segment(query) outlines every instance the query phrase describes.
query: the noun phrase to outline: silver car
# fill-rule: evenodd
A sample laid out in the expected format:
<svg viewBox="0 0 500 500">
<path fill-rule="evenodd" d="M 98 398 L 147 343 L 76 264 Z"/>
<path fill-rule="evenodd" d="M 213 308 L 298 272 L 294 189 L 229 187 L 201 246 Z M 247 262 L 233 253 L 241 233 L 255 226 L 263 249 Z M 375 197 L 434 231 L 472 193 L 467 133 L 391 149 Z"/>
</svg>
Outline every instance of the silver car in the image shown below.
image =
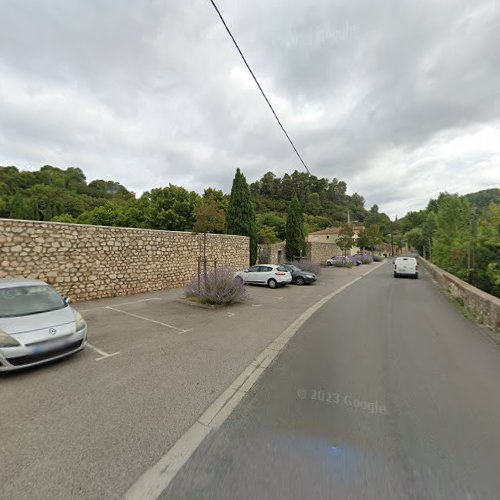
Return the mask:
<svg viewBox="0 0 500 500">
<path fill-rule="evenodd" d="M 0 371 L 7 371 L 34 366 L 73 354 L 83 349 L 87 342 L 87 327 L 86 323 L 80 314 L 69 306 L 68 300 L 63 298 L 52 288 L 42 281 L 26 279 L 0 279 Z"/>
</svg>

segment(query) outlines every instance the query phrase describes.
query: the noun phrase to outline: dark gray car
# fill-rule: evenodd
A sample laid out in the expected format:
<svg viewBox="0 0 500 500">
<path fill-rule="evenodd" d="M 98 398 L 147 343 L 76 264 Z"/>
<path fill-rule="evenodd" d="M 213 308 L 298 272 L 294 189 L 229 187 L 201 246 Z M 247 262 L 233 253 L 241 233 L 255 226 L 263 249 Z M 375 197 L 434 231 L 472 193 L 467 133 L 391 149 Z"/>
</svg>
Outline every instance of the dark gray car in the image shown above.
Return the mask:
<svg viewBox="0 0 500 500">
<path fill-rule="evenodd" d="M 292 283 L 297 285 L 310 284 L 317 280 L 317 275 L 311 272 L 304 271 L 296 266 L 289 264 L 282 264 L 281 266 L 285 268 L 289 271 L 292 276 Z"/>
</svg>

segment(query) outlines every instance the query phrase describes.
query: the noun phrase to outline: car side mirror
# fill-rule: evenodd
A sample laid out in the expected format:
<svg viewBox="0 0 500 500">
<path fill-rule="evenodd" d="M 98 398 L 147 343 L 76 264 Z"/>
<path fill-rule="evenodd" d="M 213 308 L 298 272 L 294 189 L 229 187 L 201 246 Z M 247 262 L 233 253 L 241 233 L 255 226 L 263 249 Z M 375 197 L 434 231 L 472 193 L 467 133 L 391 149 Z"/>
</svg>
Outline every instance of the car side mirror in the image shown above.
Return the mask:
<svg viewBox="0 0 500 500">
<path fill-rule="evenodd" d="M 244 272 L 247 273 L 250 271 L 247 269 L 245 269 Z"/>
<path fill-rule="evenodd" d="M 71 299 L 68 297 L 64 297 L 63 299 L 64 303 L 68 306 L 71 302 Z"/>
</svg>

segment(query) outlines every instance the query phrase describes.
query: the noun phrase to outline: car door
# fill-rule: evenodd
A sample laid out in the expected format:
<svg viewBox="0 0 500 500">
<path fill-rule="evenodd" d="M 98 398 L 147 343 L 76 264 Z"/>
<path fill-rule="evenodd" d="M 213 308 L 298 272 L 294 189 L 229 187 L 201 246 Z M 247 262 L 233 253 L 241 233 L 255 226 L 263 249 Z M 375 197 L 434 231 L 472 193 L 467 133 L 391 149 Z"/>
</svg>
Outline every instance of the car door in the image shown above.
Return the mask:
<svg viewBox="0 0 500 500">
<path fill-rule="evenodd" d="M 267 282 L 272 273 L 273 269 L 272 267 L 268 266 L 259 266 L 259 270 L 257 274 L 258 283 L 261 284 L 267 284 Z"/>
<path fill-rule="evenodd" d="M 244 281 L 248 283 L 254 283 L 258 282 L 259 270 L 260 266 L 254 266 L 250 268 L 244 274 Z"/>
</svg>

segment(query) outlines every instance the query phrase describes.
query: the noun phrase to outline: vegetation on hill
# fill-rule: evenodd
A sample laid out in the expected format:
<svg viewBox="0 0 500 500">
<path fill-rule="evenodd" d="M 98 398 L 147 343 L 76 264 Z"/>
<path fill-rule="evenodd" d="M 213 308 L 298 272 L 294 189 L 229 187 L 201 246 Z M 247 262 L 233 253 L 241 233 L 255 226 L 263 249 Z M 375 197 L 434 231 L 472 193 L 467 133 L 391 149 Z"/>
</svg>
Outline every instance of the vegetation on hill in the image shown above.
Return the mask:
<svg viewBox="0 0 500 500">
<path fill-rule="evenodd" d="M 500 189 L 489 189 L 461 196 L 456 194 L 442 193 L 435 199 L 430 200 L 426 209 L 409 213 L 397 223 L 397 234 L 421 254 L 440 267 L 479 288 L 500 298 Z"/>
<path fill-rule="evenodd" d="M 206 230 L 212 232 L 223 232 L 227 224 L 229 197 L 220 190 L 208 187 L 202 195 L 179 186 L 171 185 L 152 189 L 138 197 L 117 181 L 95 180 L 87 183 L 84 173 L 78 168 L 59 169 L 48 165 L 36 171 L 21 171 L 15 167 L 0 167 L 0 217 L 128 227 L 150 228 L 172 230 Z M 376 204 L 368 210 L 364 207 L 364 198 L 356 193 L 348 196 L 346 183 L 335 178 L 331 180 L 296 171 L 279 177 L 268 171 L 260 180 L 251 184 L 249 188 L 256 215 L 257 240 L 261 243 L 271 243 L 284 240 L 286 236 L 287 213 L 293 194 L 297 194 L 304 220 L 304 228 L 306 233 L 345 223 L 349 211 L 351 221 L 367 226 L 378 225 L 382 238 L 387 239 L 390 229 L 390 218 L 379 211 Z"/>
</svg>

